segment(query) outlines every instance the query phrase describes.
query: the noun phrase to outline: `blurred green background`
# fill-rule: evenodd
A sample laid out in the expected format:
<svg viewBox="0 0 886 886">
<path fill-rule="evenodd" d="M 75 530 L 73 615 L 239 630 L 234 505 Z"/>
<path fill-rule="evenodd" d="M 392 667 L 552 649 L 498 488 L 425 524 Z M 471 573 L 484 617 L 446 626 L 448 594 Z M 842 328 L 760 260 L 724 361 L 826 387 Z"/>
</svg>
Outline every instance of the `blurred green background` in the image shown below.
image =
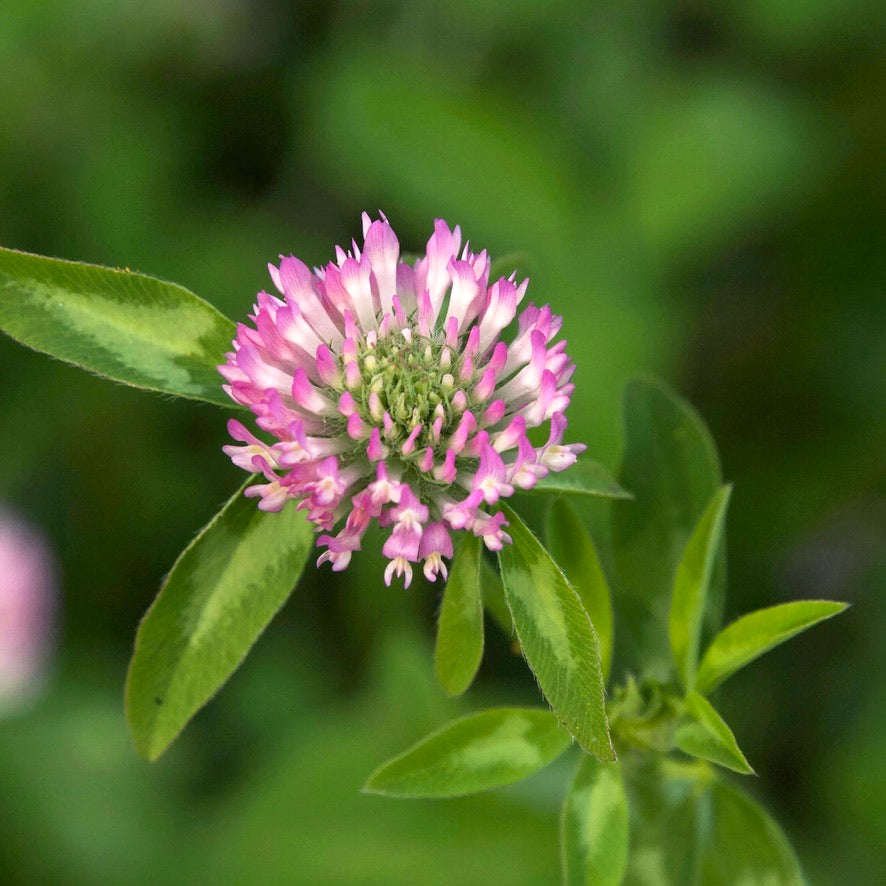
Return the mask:
<svg viewBox="0 0 886 886">
<path fill-rule="evenodd" d="M 4 0 L 0 22 L 0 244 L 30 251 L 136 269 L 182 283 L 239 319 L 268 282 L 265 265 L 283 251 L 320 264 L 359 231 L 359 211 L 384 209 L 407 250 L 420 251 L 437 215 L 459 224 L 476 247 L 524 253 L 532 298 L 561 311 L 578 373 L 569 434 L 614 469 L 620 451 L 619 398 L 624 380 L 638 370 L 659 373 L 693 401 L 710 424 L 731 482 L 729 615 L 803 596 L 849 600 L 851 611 L 770 655 L 725 686 L 720 705 L 759 777 L 749 787 L 783 823 L 814 885 L 881 882 L 886 829 L 886 476 L 886 27 L 886 6 L 873 0 L 546 3 L 523 0 L 376 2 Z M 111 385 L 0 339 L 0 498 L 43 530 L 58 553 L 62 590 L 57 646 L 47 689 L 31 709 L 0 722 L 0 882 L 9 883 L 543 884 L 557 882 L 556 811 L 571 760 L 513 790 L 445 803 L 399 803 L 357 793 L 370 768 L 450 716 L 498 700 L 537 703 L 532 678 L 492 627 L 479 685 L 460 703 L 445 701 L 429 677 L 437 588 L 385 589 L 377 560 L 367 554 L 344 578 L 310 570 L 243 668 L 157 765 L 136 758 L 124 727 L 121 690 L 135 627 L 178 552 L 242 479 L 219 450 L 226 438 L 222 411 Z M 599 530 L 606 512 L 595 504 L 583 516 Z"/>
</svg>

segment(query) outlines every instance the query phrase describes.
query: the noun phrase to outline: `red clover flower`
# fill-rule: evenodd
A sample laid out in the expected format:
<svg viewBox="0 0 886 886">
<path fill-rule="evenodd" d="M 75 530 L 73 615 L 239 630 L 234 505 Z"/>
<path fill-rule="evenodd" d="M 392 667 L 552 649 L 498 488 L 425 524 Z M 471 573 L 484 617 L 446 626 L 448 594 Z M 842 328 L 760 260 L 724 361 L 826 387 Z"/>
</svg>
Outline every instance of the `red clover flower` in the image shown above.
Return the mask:
<svg viewBox="0 0 886 886">
<path fill-rule="evenodd" d="M 515 318 L 529 281 L 516 282 L 516 272 L 489 284 L 490 262 L 485 250 L 476 254 L 461 245 L 461 231 L 438 219 L 424 255 L 412 264 L 401 260 L 399 241 L 384 215 L 374 222 L 363 213 L 363 249 L 354 242 L 349 253 L 336 246 L 336 261 L 312 271 L 296 257 L 285 257 L 268 271 L 281 297 L 260 291 L 249 326 L 241 323 L 222 372 L 229 396 L 255 413 L 257 426 L 278 441 L 270 445 L 258 439 L 236 419 L 227 426 L 237 444 L 223 447 L 237 467 L 264 475 L 262 482 L 245 489 L 264 511 L 278 511 L 292 498 L 320 533 L 318 566 L 328 560 L 336 572 L 345 569 L 372 520 L 391 530 L 383 546 L 388 586 L 394 572 L 410 585 L 413 564 L 422 561 L 425 578 L 448 577 L 445 561 L 453 556 L 452 530 L 469 530 L 494 551 L 510 541 L 503 512 L 494 510 L 499 499 L 530 488 L 549 472 L 567 469 L 586 446 L 562 443 L 574 368 L 565 352 L 566 341 L 551 344 L 563 322 L 548 306 L 523 308 L 510 345 L 498 338 Z M 533 446 L 526 431 L 549 421 L 548 442 Z"/>
</svg>

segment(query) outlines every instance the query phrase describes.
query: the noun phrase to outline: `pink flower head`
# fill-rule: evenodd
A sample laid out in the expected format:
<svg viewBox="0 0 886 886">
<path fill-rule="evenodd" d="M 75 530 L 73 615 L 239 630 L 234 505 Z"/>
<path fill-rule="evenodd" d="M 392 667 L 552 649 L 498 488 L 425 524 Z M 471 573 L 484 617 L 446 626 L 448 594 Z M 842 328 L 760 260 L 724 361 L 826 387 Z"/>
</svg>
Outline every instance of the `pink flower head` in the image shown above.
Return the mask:
<svg viewBox="0 0 886 886">
<path fill-rule="evenodd" d="M 419 561 L 429 581 L 448 574 L 443 558 L 452 558 L 452 531 L 469 530 L 494 551 L 509 542 L 504 514 L 494 508 L 499 500 L 532 486 L 549 472 L 568 468 L 585 446 L 562 443 L 573 370 L 562 341 L 551 344 L 563 322 L 546 307 L 518 309 L 529 284 L 512 276 L 489 281 L 489 256 L 462 248 L 461 230 L 437 219 L 424 255 L 411 264 L 401 260 L 399 240 L 384 216 L 374 221 L 363 213 L 363 250 L 354 241 L 351 252 L 336 247 L 336 261 L 311 271 L 294 256 L 268 267 L 279 296 L 260 292 L 249 325 L 241 324 L 225 365 L 220 367 L 229 396 L 255 413 L 257 426 L 277 439 L 268 445 L 232 420 L 228 429 L 238 444 L 224 447 L 237 466 L 264 476 L 246 491 L 264 510 L 280 510 L 291 497 L 319 530 L 320 563 L 330 561 L 334 570 L 344 570 L 372 520 L 391 530 L 382 551 L 389 560 L 384 580 L 403 575 L 407 587 Z M 537 447 L 529 441 L 527 430 L 550 422 L 548 443 Z M 510 345 L 499 337 L 516 317 L 517 333 Z"/>
<path fill-rule="evenodd" d="M 0 511 L 0 711 L 14 708 L 29 697 L 41 682 L 48 652 L 55 599 L 55 571 L 49 549 L 41 537 L 7 513 Z"/>
</svg>

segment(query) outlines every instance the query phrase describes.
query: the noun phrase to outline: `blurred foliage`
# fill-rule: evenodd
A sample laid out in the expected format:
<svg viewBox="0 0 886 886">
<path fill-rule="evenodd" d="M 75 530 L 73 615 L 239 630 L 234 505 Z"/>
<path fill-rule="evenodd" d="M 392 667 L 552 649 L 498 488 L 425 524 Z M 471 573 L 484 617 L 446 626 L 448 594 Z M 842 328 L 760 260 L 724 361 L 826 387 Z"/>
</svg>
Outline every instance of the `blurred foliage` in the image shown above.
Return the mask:
<svg viewBox="0 0 886 886">
<path fill-rule="evenodd" d="M 688 395 L 712 427 L 734 495 L 730 519 L 728 616 L 801 596 L 851 600 L 849 614 L 766 658 L 723 688 L 718 704 L 759 773 L 762 798 L 793 838 L 813 884 L 876 882 L 882 875 L 886 670 L 881 636 L 886 623 L 886 325 L 884 321 L 886 148 L 886 8 L 872 0 L 598 3 L 457 0 L 334 3 L 230 0 L 131 4 L 116 0 L 6 0 L 0 14 L 0 244 L 31 251 L 137 269 L 181 282 L 238 320 L 267 281 L 265 263 L 285 251 L 317 264 L 358 231 L 360 210 L 383 208 L 407 249 L 421 247 L 436 215 L 459 223 L 474 245 L 529 254 L 530 297 L 560 311 L 578 368 L 569 434 L 614 469 L 621 445 L 618 410 L 623 380 L 639 369 L 660 373 Z M 374 765 L 450 716 L 504 695 L 517 704 L 538 700 L 524 667 L 494 631 L 478 688 L 463 702 L 445 701 L 426 679 L 438 592 L 418 584 L 407 593 L 382 587 L 378 558 L 367 551 L 345 577 L 312 570 L 236 678 L 162 762 L 150 768 L 136 757 L 124 732 L 120 687 L 136 624 L 179 551 L 241 480 L 219 450 L 226 437 L 222 411 L 110 385 L 4 341 L 0 341 L 0 497 L 44 529 L 59 554 L 64 606 L 55 673 L 48 692 L 31 712 L 0 724 L 0 878 L 5 882 L 280 882 L 309 884 L 427 882 L 554 882 L 557 787 L 546 782 L 427 808 L 360 796 L 357 788 Z M 606 505 L 583 502 L 580 515 L 600 538 Z"/>
</svg>

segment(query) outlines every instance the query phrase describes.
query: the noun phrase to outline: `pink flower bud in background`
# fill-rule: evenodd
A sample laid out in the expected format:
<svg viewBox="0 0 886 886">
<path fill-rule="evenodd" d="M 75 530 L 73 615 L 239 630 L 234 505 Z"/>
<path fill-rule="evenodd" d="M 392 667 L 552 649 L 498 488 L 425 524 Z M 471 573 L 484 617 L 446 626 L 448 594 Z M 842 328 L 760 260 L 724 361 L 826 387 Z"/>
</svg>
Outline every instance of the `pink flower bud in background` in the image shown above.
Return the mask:
<svg viewBox="0 0 886 886">
<path fill-rule="evenodd" d="M 49 652 L 55 597 L 55 569 L 51 552 L 45 540 L 34 530 L 26 526 L 7 511 L 0 509 L 0 714 L 10 713 L 32 698 L 42 685 Z"/>
</svg>

